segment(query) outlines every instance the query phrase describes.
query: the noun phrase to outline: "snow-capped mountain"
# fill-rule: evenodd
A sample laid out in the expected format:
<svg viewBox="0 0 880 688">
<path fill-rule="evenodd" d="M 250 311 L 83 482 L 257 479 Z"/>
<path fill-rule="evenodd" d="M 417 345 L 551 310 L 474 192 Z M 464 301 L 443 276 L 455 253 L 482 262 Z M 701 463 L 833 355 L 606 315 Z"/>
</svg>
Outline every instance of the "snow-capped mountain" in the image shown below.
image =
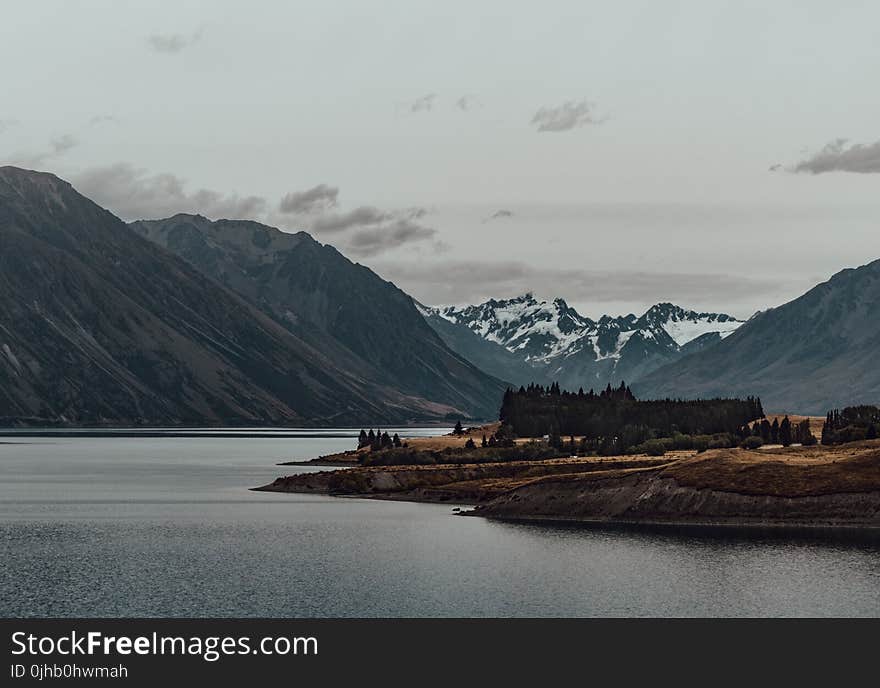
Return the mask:
<svg viewBox="0 0 880 688">
<path fill-rule="evenodd" d="M 566 387 L 604 385 L 608 382 L 632 381 L 669 361 L 718 341 L 735 331 L 743 322 L 726 314 L 694 312 L 669 303 L 657 304 L 641 315 L 603 316 L 596 321 L 582 315 L 560 298 L 550 301 L 538 300 L 530 293 L 516 298 L 501 300 L 493 299 L 479 305 L 442 307 L 423 310 L 430 323 L 434 319 L 435 330 L 440 326 L 439 319 L 468 330 L 516 355 L 528 365 L 523 374 L 559 380 Z M 455 344 L 448 335 L 450 328 L 445 326 L 447 343 L 455 349 Z"/>
</svg>

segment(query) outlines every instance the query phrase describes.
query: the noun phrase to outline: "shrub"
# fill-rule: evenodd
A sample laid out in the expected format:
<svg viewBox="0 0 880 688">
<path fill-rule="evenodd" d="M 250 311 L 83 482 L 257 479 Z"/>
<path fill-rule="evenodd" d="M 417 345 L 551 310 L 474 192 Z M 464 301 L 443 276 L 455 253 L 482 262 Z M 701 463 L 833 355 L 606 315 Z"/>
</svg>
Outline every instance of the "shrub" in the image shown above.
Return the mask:
<svg viewBox="0 0 880 688">
<path fill-rule="evenodd" d="M 763 441 L 761 437 L 755 436 L 750 436 L 745 439 L 741 445 L 742 448 L 753 450 L 758 448 L 763 445 Z"/>
<path fill-rule="evenodd" d="M 640 445 L 642 451 L 649 456 L 663 456 L 666 451 L 666 443 L 661 440 L 648 440 Z"/>
</svg>

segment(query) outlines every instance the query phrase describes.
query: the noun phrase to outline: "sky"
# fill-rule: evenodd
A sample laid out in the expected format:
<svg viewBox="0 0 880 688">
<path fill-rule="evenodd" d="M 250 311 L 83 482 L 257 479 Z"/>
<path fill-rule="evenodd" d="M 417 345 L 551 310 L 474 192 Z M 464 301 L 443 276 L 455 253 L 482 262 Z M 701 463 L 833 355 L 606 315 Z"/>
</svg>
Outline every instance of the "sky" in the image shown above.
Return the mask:
<svg viewBox="0 0 880 688">
<path fill-rule="evenodd" d="M 288 231 L 306 230 L 428 304 L 470 303 L 532 291 L 543 298 L 563 297 L 585 315 L 637 313 L 660 301 L 743 317 L 790 300 L 832 274 L 880 258 L 880 91 L 874 84 L 880 69 L 877 2 L 598 2 L 551 0 L 539 3 L 480 1 L 287 2 L 214 0 L 148 4 L 123 0 L 1 0 L 0 60 L 4 66 L 0 111 L 0 163 L 53 172 L 127 221 L 195 211 L 211 218 L 253 218 Z"/>
</svg>

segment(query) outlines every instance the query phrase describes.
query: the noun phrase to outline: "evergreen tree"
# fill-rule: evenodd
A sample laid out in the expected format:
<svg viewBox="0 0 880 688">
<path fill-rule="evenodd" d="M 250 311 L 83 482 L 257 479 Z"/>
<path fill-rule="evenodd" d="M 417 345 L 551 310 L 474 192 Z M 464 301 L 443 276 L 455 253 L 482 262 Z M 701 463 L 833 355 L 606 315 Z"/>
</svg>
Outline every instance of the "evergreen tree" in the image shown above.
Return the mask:
<svg viewBox="0 0 880 688">
<path fill-rule="evenodd" d="M 811 430 L 809 419 L 804 419 L 799 423 L 800 429 L 800 441 L 803 446 L 811 446 L 816 445 L 817 441 Z"/>
<path fill-rule="evenodd" d="M 786 415 L 783 420 L 778 429 L 779 441 L 785 448 L 792 444 L 792 434 L 791 423 L 787 415 Z"/>
<path fill-rule="evenodd" d="M 474 442 L 473 438 L 469 437 L 464 445 L 466 449 L 474 449 L 476 448 L 476 444 Z"/>
<path fill-rule="evenodd" d="M 778 418 L 774 418 L 770 431 L 770 442 L 773 444 L 779 444 L 779 425 Z"/>
<path fill-rule="evenodd" d="M 488 446 L 488 444 L 487 439 L 485 434 L 482 435 L 482 439 L 481 446 L 484 448 Z"/>
<path fill-rule="evenodd" d="M 460 418 L 456 423 L 453 432 L 453 434 L 459 436 L 463 434 L 463 429 L 462 424 Z"/>
<path fill-rule="evenodd" d="M 361 429 L 359 436 L 358 443 L 358 449 L 367 446 L 369 441 L 368 436 L 365 430 Z"/>
<path fill-rule="evenodd" d="M 398 433 L 395 432 L 392 438 L 392 442 L 394 447 L 398 448 L 402 446 L 402 443 Z"/>
</svg>

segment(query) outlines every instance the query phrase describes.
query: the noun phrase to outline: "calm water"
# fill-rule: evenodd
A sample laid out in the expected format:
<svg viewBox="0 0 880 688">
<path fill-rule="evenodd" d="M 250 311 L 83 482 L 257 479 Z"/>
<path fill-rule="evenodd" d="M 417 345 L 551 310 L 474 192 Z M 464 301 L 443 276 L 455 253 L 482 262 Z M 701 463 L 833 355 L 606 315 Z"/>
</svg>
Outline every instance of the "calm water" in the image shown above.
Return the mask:
<svg viewBox="0 0 880 688">
<path fill-rule="evenodd" d="M 279 474 L 318 469 L 274 466 L 279 461 L 304 459 L 352 447 L 350 433 L 335 430 L 331 438 L 310 433 L 283 438 L 0 438 L 0 465 L 0 616 L 671 616 L 807 615 L 880 616 L 880 547 L 875 543 L 831 543 L 800 539 L 755 539 L 514 525 L 454 516 L 449 506 L 250 492 L 246 488 L 269 482 Z"/>
</svg>

